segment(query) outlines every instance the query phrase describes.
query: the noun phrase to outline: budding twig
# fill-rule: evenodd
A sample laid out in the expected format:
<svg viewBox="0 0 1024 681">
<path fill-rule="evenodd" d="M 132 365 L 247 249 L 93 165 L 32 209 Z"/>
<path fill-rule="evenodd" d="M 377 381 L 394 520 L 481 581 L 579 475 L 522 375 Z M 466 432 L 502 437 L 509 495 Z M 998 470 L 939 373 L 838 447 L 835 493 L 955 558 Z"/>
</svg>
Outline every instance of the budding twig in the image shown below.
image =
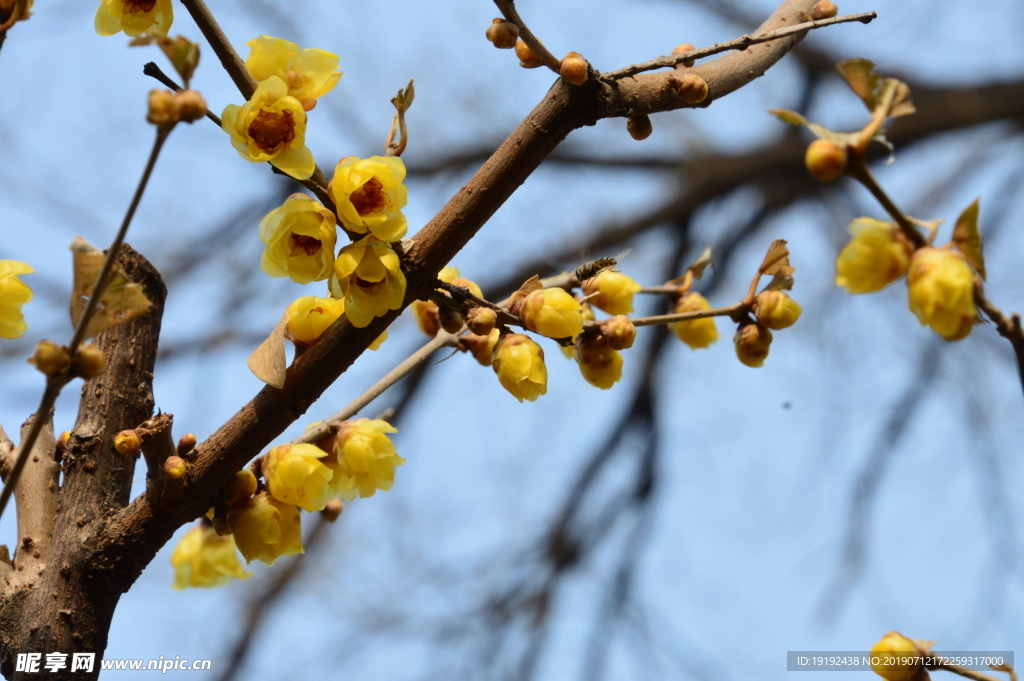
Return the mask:
<svg viewBox="0 0 1024 681">
<path fill-rule="evenodd" d="M 67 349 L 69 356 L 74 357 L 78 347 L 85 338 L 86 330 L 97 308 L 124 241 L 126 234 L 149 180 L 160 152 L 173 127 L 158 126 L 153 146 L 141 177 L 120 228 L 109 248 L 90 297 L 83 311 Z M 20 444 L 16 461 L 0 494 L 0 514 L 1 518 L 22 473 L 30 453 L 50 413 L 61 390 L 73 377 L 71 368 L 47 377 L 46 385 L 30 429 L 24 436 Z"/>
<path fill-rule="evenodd" d="M 629 319 L 635 327 L 651 326 L 698 319 L 721 316 L 735 317 L 745 312 L 749 307 L 742 301 L 727 307 L 716 308 L 671 314 Z M 587 324 L 597 326 L 593 321 Z"/>
<path fill-rule="evenodd" d="M 670 68 L 687 61 L 703 58 L 731 50 L 744 50 L 750 46 L 790 36 L 814 29 L 841 23 L 856 22 L 867 24 L 878 16 L 875 12 L 860 13 L 826 19 L 809 21 L 793 26 L 776 30 L 758 36 L 744 35 L 733 40 L 671 56 L 664 56 L 639 64 L 633 65 L 603 74 L 601 77 L 607 80 L 614 80 L 630 77 L 641 72 L 662 68 Z M 520 26 L 521 33 L 524 27 Z"/>
<path fill-rule="evenodd" d="M 533 52 L 547 67 L 557 74 L 560 73 L 561 60 L 554 56 L 530 30 L 517 12 L 513 0 L 494 0 L 496 5 L 505 18 L 518 27 L 520 37 Z"/>
</svg>

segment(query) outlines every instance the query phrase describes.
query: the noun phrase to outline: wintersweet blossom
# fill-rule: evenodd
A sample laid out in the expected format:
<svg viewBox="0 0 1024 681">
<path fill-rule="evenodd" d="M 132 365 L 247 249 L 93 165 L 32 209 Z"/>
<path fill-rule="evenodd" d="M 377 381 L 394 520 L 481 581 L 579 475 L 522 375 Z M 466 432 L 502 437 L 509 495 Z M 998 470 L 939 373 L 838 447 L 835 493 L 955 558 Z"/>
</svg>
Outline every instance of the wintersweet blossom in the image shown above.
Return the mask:
<svg viewBox="0 0 1024 681">
<path fill-rule="evenodd" d="M 347 157 L 340 160 L 336 167 L 334 175 L 328 186 L 328 191 L 337 206 L 339 217 L 346 229 L 359 234 L 369 233 L 384 241 L 397 241 L 406 235 L 407 221 L 401 210 L 407 203 L 407 188 L 403 183 L 407 169 L 399 156 L 388 157 L 374 156 L 369 158 Z"/>
<path fill-rule="evenodd" d="M 22 337 L 28 328 L 23 316 L 22 307 L 33 298 L 33 294 L 31 288 L 19 279 L 18 275 L 26 274 L 34 272 L 34 268 L 22 262 L 14 260 L 0 260 L 0 337 L 10 339 Z"/>
<path fill-rule="evenodd" d="M 582 283 L 583 292 L 588 298 L 588 302 L 600 309 L 612 315 L 624 315 L 634 311 L 633 303 L 634 295 L 641 290 L 642 286 L 627 275 L 610 269 L 602 271 L 596 276 Z"/>
<path fill-rule="evenodd" d="M 954 251 L 927 247 L 916 250 L 912 258 L 907 274 L 909 308 L 915 314 L 922 325 L 928 325 L 947 341 L 964 339 L 979 320 L 974 300 L 974 274 L 962 255 Z"/>
<path fill-rule="evenodd" d="M 502 386 L 521 402 L 525 400 L 533 402 L 547 391 L 547 371 L 545 366 L 543 349 L 526 335 L 510 333 L 500 338 L 494 346 L 492 354 L 492 367 L 497 375 Z"/>
<path fill-rule="evenodd" d="M 110 36 L 122 31 L 130 37 L 137 37 L 151 30 L 166 35 L 173 21 L 173 9 L 171 0 L 101 0 L 94 19 L 95 30 L 102 36 Z"/>
<path fill-rule="evenodd" d="M 374 317 L 382 316 L 390 310 L 400 309 L 405 295 L 406 280 L 397 254 L 387 242 L 381 241 L 372 236 L 368 236 L 342 248 L 334 264 L 335 277 L 332 281 L 332 289 L 336 297 L 346 297 L 345 315 L 356 328 L 367 327 Z"/>
<path fill-rule="evenodd" d="M 301 520 L 296 506 L 276 500 L 265 491 L 248 499 L 237 501 L 228 510 L 227 522 L 239 550 L 248 563 L 258 560 L 272 566 L 278 557 L 296 555 L 304 552 L 301 540 Z"/>
<path fill-rule="evenodd" d="M 334 473 L 331 483 L 332 491 L 349 502 L 357 497 L 371 497 L 378 490 L 389 490 L 394 482 L 396 467 L 406 462 L 397 453 L 393 444 L 387 434 L 398 431 L 384 420 L 361 418 L 343 424 L 334 439 L 332 457 L 325 461 Z"/>
<path fill-rule="evenodd" d="M 259 84 L 251 99 L 244 106 L 228 105 L 222 113 L 222 127 L 230 136 L 232 145 L 244 160 L 255 162 L 268 162 L 283 172 L 298 180 L 308 179 L 313 173 L 315 162 L 311 151 L 305 146 L 306 112 L 298 99 L 288 94 L 288 85 L 280 77 L 272 76 Z"/>
<path fill-rule="evenodd" d="M 582 305 L 569 293 L 561 288 L 549 288 L 534 291 L 525 298 L 519 312 L 526 328 L 550 338 L 574 338 L 583 331 Z"/>
<path fill-rule="evenodd" d="M 796 323 L 802 312 L 802 307 L 785 292 L 777 290 L 766 290 L 758 294 L 755 303 L 755 313 L 759 322 L 770 329 L 775 330 L 785 329 Z"/>
<path fill-rule="evenodd" d="M 327 457 L 328 453 L 312 444 L 286 444 L 273 447 L 263 460 L 262 470 L 272 497 L 281 502 L 295 505 L 309 512 L 322 510 L 332 495 L 328 484 L 334 474 L 320 459 Z"/>
<path fill-rule="evenodd" d="M 692 349 L 707 348 L 719 339 L 719 334 L 714 318 L 704 318 L 670 323 L 669 327 L 677 337 Z M 711 309 L 709 301 L 699 293 L 692 292 L 678 298 L 674 307 L 673 313 L 693 312 Z"/>
<path fill-rule="evenodd" d="M 338 69 L 339 56 L 321 49 L 303 49 L 296 43 L 266 35 L 262 35 L 245 44 L 251 49 L 244 65 L 259 83 L 273 76 L 281 78 L 288 85 L 288 94 L 300 101 L 306 111 L 313 109 L 317 100 L 335 87 L 342 76 L 342 72 Z"/>
<path fill-rule="evenodd" d="M 888 681 L 908 681 L 917 675 L 923 661 L 914 641 L 895 631 L 890 631 L 871 649 L 872 669 Z"/>
<path fill-rule="evenodd" d="M 623 359 L 620 353 L 609 346 L 603 336 L 588 334 L 578 337 L 574 349 L 574 357 L 585 380 L 591 385 L 605 390 L 609 389 L 622 378 L 623 368 Z"/>
<path fill-rule="evenodd" d="M 873 292 L 881 289 L 900 278 L 907 270 L 913 248 L 896 225 L 869 218 L 863 217 L 855 220 L 848 226 L 853 238 L 842 250 L 836 260 L 836 284 L 852 294 Z"/>
<path fill-rule="evenodd" d="M 238 559 L 235 542 L 232 536 L 219 536 L 211 525 L 198 525 L 187 532 L 181 539 L 172 554 L 170 560 L 175 572 L 174 588 L 179 590 L 191 587 L 210 588 L 221 586 L 235 579 L 247 579 L 253 574 L 245 571 Z"/>
<path fill-rule="evenodd" d="M 327 279 L 332 271 L 337 234 L 334 214 L 317 201 L 301 193 L 291 195 L 280 207 L 273 210 L 262 219 L 259 226 L 260 238 L 266 246 L 261 261 L 261 268 L 269 275 L 275 277 L 288 277 L 297 283 L 303 284 Z"/>
</svg>

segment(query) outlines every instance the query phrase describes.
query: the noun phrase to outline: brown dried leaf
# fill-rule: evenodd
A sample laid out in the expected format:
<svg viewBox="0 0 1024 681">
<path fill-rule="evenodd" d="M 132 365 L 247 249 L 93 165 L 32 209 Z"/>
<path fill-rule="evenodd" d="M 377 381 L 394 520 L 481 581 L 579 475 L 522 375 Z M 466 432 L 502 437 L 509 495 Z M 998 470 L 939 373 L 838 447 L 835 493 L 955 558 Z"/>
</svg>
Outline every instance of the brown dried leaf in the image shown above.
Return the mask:
<svg viewBox="0 0 1024 681">
<path fill-rule="evenodd" d="M 543 289 L 543 285 L 540 283 L 538 275 L 534 275 L 520 287 L 519 291 L 527 295 L 535 291 Z"/>
<path fill-rule="evenodd" d="M 769 109 L 768 112 L 772 114 L 785 123 L 796 126 L 808 126 L 811 124 L 809 120 L 795 111 L 783 109 Z"/>
<path fill-rule="evenodd" d="M 794 280 L 792 276 L 785 275 L 780 272 L 775 274 L 772 280 L 763 290 L 766 291 L 787 290 L 791 290 L 794 284 Z"/>
<path fill-rule="evenodd" d="M 286 369 L 285 335 L 287 327 L 288 315 L 285 311 L 278 324 L 267 338 L 249 357 L 247 361 L 248 366 L 255 376 L 265 383 L 279 389 L 284 386 L 286 377 Z"/>
<path fill-rule="evenodd" d="M 391 99 L 391 102 L 395 107 L 399 114 L 404 114 L 411 106 L 414 100 L 415 95 L 414 84 L 414 80 L 410 79 L 408 86 L 404 89 L 399 89 L 397 96 Z"/>
<path fill-rule="evenodd" d="M 789 252 L 785 240 L 778 239 L 773 241 L 759 270 L 762 275 L 775 275 L 780 273 L 784 276 L 790 276 L 795 272 L 795 268 L 790 265 L 789 258 Z"/>
<path fill-rule="evenodd" d="M 146 297 L 141 286 L 129 280 L 119 265 L 115 262 L 94 313 L 87 326 L 83 340 L 87 339 L 106 329 L 131 320 L 147 312 L 152 305 L 151 301 Z M 106 257 L 104 253 L 77 235 L 70 245 L 73 255 L 73 290 L 70 303 L 70 312 L 73 325 L 77 326 L 94 288 Z"/>
<path fill-rule="evenodd" d="M 977 199 L 963 211 L 957 220 L 953 233 L 953 242 L 956 247 L 963 255 L 983 280 L 986 276 L 983 252 L 983 239 L 978 225 L 980 208 L 980 199 Z"/>
<path fill-rule="evenodd" d="M 869 111 L 874 112 L 878 103 L 876 96 L 880 82 L 880 76 L 875 70 L 874 63 L 866 59 L 856 58 L 842 61 L 836 65 L 836 69 L 856 95 L 862 99 Z"/>
<path fill-rule="evenodd" d="M 698 279 L 702 278 L 703 273 L 708 266 L 713 266 L 712 253 L 712 248 L 708 247 L 688 268 L 693 274 L 694 277 Z"/>
</svg>

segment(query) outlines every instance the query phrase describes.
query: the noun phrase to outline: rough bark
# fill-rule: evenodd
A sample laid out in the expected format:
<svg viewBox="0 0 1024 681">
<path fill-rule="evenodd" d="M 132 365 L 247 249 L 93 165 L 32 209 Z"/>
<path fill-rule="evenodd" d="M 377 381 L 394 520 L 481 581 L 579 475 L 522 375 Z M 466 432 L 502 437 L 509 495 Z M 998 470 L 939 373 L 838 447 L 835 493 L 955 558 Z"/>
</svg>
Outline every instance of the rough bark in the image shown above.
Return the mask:
<svg viewBox="0 0 1024 681">
<path fill-rule="evenodd" d="M 128 502 L 135 461 L 133 457 L 121 455 L 113 448 L 113 438 L 121 430 L 134 427 L 149 417 L 153 409 L 152 378 L 166 289 L 153 265 L 126 244 L 119 259 L 129 278 L 141 284 L 154 306 L 151 311 L 131 322 L 106 330 L 95 339 L 109 358 L 105 375 L 84 383 L 78 416 L 63 462 L 64 481 L 58 493 L 56 520 L 49 554 L 41 556 L 45 566 L 35 581 L 17 583 L 0 596 L 0 671 L 9 678 L 34 678 L 39 676 L 13 672 L 16 654 L 28 652 L 95 652 L 97 656 L 93 674 L 75 673 L 74 679 L 96 678 L 113 613 L 120 596 L 132 584 L 111 579 L 111 563 L 97 551 L 96 537 Z M 73 678 L 67 669 L 46 678 Z"/>
</svg>

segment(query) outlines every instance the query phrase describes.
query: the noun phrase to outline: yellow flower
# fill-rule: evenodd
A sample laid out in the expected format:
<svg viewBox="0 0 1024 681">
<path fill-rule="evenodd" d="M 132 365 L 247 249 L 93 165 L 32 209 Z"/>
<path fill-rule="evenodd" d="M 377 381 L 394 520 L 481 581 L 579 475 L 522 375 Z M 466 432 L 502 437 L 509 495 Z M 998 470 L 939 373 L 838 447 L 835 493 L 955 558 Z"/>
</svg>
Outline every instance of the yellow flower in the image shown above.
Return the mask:
<svg viewBox="0 0 1024 681">
<path fill-rule="evenodd" d="M 307 346 L 313 345 L 327 328 L 344 313 L 344 299 L 309 297 L 302 297 L 297 299 L 287 308 L 288 318 L 287 328 L 288 334 L 297 344 Z"/>
<path fill-rule="evenodd" d="M 302 49 L 298 44 L 266 35 L 261 36 L 246 43 L 250 48 L 250 53 L 244 64 L 256 80 L 261 82 L 273 76 L 281 78 L 288 85 L 288 94 L 300 101 L 306 111 L 313 109 L 317 100 L 335 87 L 343 73 L 338 69 L 339 56 L 321 49 Z"/>
<path fill-rule="evenodd" d="M 855 220 L 848 226 L 853 238 L 843 249 L 836 260 L 836 284 L 852 294 L 878 291 L 901 277 L 907 270 L 913 248 L 896 225 L 863 217 Z"/>
<path fill-rule="evenodd" d="M 890 631 L 871 649 L 872 667 L 876 673 L 889 681 L 908 681 L 916 675 L 921 665 L 921 661 L 918 650 L 914 642 L 898 632 Z"/>
<path fill-rule="evenodd" d="M 276 500 L 264 491 L 248 499 L 238 501 L 229 507 L 227 520 L 238 548 L 248 563 L 255 559 L 259 560 L 269 565 L 273 565 L 278 557 L 296 555 L 304 552 L 301 540 L 301 520 L 296 506 Z"/>
<path fill-rule="evenodd" d="M 922 325 L 928 325 L 947 341 L 959 340 L 968 336 L 973 325 L 979 321 L 974 301 L 974 274 L 961 254 L 953 251 L 927 247 L 917 250 L 912 257 L 907 275 L 909 308 L 915 314 Z"/>
<path fill-rule="evenodd" d="M 349 501 L 358 497 L 371 497 L 378 490 L 389 490 L 393 485 L 396 467 L 406 462 L 397 453 L 387 433 L 396 433 L 396 429 L 384 420 L 361 418 L 342 425 L 334 440 L 333 456 L 327 463 L 335 474 L 330 487 L 334 493 Z"/>
<path fill-rule="evenodd" d="M 164 34 L 168 32 L 173 20 L 172 0 L 101 0 L 95 19 L 95 29 L 101 36 L 110 36 L 122 31 L 130 37 L 136 37 L 151 30 Z"/>
<path fill-rule="evenodd" d="M 253 574 L 244 570 L 237 558 L 235 542 L 231 535 L 220 537 L 210 525 L 198 525 L 187 532 L 178 543 L 171 556 L 171 563 L 175 570 L 175 580 L 172 588 L 180 590 L 190 587 L 211 588 L 224 585 L 234 579 L 247 579 Z"/>
<path fill-rule="evenodd" d="M 262 469 L 270 493 L 274 499 L 289 504 L 293 504 L 310 512 L 323 509 L 331 496 L 328 483 L 332 479 L 333 473 L 320 459 L 327 456 L 327 452 L 311 444 L 286 444 L 272 448 L 263 461 Z"/>
<path fill-rule="evenodd" d="M 678 338 L 693 349 L 707 348 L 719 339 L 719 334 L 714 318 L 709 317 L 700 319 L 670 323 L 669 327 Z M 673 313 L 679 313 L 699 311 L 712 309 L 706 298 L 698 293 L 692 292 L 679 298 L 674 307 Z"/>
<path fill-rule="evenodd" d="M 772 330 L 786 329 L 796 323 L 802 312 L 802 307 L 783 291 L 767 290 L 758 294 L 755 303 L 755 309 L 758 322 Z"/>
<path fill-rule="evenodd" d="M 335 297 L 346 297 L 345 315 L 356 328 L 364 328 L 376 317 L 386 314 L 388 310 L 396 310 L 401 308 L 405 295 L 406 281 L 398 256 L 388 243 L 369 236 L 342 248 L 334 265 L 335 280 L 332 280 L 332 287 L 336 285 Z"/>
<path fill-rule="evenodd" d="M 588 383 L 594 386 L 605 390 L 609 389 L 622 378 L 623 358 L 619 352 L 609 347 L 605 339 L 599 335 L 592 335 L 588 333 L 578 337 L 574 350 L 574 355 L 583 376 Z"/>
<path fill-rule="evenodd" d="M 30 301 L 33 295 L 32 289 L 19 279 L 18 275 L 30 273 L 35 271 L 32 267 L 23 262 L 12 260 L 0 260 L 0 337 L 10 339 L 22 337 L 28 328 L 21 310 L 23 305 Z"/>
<path fill-rule="evenodd" d="M 561 288 L 550 288 L 533 291 L 523 301 L 520 312 L 524 325 L 529 329 L 550 338 L 573 338 L 583 331 L 582 305 L 570 294 Z"/>
<path fill-rule="evenodd" d="M 610 269 L 606 269 L 594 277 L 582 283 L 582 288 L 585 295 L 590 296 L 596 293 L 593 297 L 588 297 L 588 302 L 600 309 L 612 315 L 623 315 L 633 312 L 633 302 L 634 294 L 642 288 L 640 284 L 628 276 Z"/>
<path fill-rule="evenodd" d="M 406 169 L 400 157 L 388 157 L 374 156 L 369 158 L 347 157 L 340 160 L 336 167 L 334 175 L 328 186 L 328 190 L 337 207 L 339 216 L 344 226 L 351 231 L 361 234 L 370 233 L 384 241 L 397 241 L 405 235 L 407 230 L 407 221 L 401 210 L 407 203 L 407 189 L 402 182 L 406 175 Z"/>
<path fill-rule="evenodd" d="M 297 283 L 303 284 L 326 279 L 331 275 L 337 234 L 334 215 L 320 203 L 300 192 L 289 197 L 283 204 L 266 215 L 261 221 L 259 227 L 260 238 L 266 246 L 261 261 L 261 267 L 269 275 L 275 277 L 288 277 Z"/>
<path fill-rule="evenodd" d="M 525 335 L 510 333 L 499 339 L 493 349 L 492 358 L 492 367 L 497 375 L 502 386 L 521 402 L 525 400 L 533 401 L 547 392 L 547 372 L 542 348 Z"/>
<path fill-rule="evenodd" d="M 758 323 L 748 322 L 739 327 L 734 337 L 735 352 L 738 358 L 744 365 L 755 368 L 762 367 L 769 353 L 772 336 L 771 331 L 766 327 Z"/>
<path fill-rule="evenodd" d="M 469 333 L 460 338 L 460 346 L 465 347 L 482 366 L 491 366 L 493 359 L 493 350 L 500 337 L 500 333 L 498 329 L 492 329 L 488 336 L 481 336 L 473 333 Z"/>
<path fill-rule="evenodd" d="M 314 157 L 305 145 L 306 113 L 298 99 L 288 94 L 288 87 L 284 80 L 276 76 L 272 76 L 259 84 L 251 99 L 243 106 L 227 105 L 222 115 L 222 127 L 230 136 L 232 145 L 243 159 L 253 162 L 268 162 L 283 172 L 298 180 L 309 179 L 315 167 Z"/>
</svg>

